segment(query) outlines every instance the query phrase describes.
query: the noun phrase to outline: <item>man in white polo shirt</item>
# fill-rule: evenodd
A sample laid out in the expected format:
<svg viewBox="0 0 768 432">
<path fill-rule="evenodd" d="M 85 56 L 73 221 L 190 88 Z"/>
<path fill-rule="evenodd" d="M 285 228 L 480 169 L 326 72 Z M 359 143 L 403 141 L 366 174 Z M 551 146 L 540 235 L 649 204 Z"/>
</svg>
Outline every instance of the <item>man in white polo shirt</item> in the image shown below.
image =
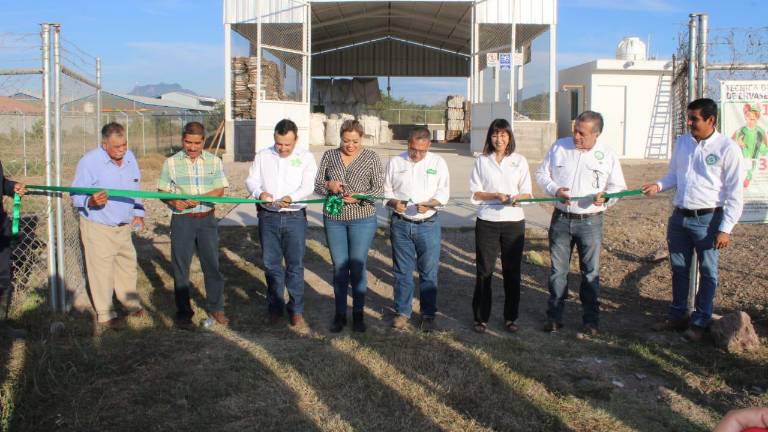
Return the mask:
<svg viewBox="0 0 768 432">
<path fill-rule="evenodd" d="M 719 250 L 729 246 L 731 232 L 741 216 L 743 205 L 743 161 L 740 147 L 732 140 L 716 131 L 717 105 L 712 99 L 696 99 L 687 106 L 687 123 L 691 133 L 678 137 L 670 163 L 668 174 L 657 182 L 642 186 L 645 195 L 652 195 L 661 191 L 676 188 L 673 204 L 675 208 L 668 222 L 667 236 L 672 272 L 672 291 L 673 297 L 668 319 L 653 326 L 653 330 L 685 330 L 685 337 L 692 341 L 700 341 L 711 321 L 714 298 L 718 280 L 717 273 Z M 697 254 L 700 274 L 699 289 L 696 295 L 695 310 L 689 319 L 687 315 L 687 301 L 690 282 L 690 268 L 694 249 Z"/>
<path fill-rule="evenodd" d="M 583 334 L 597 335 L 599 331 L 599 261 L 603 231 L 603 215 L 607 207 L 616 200 L 606 200 L 604 194 L 626 190 L 626 185 L 618 157 L 605 145 L 596 140 L 603 130 L 603 119 L 600 113 L 587 110 L 578 116 L 575 123 L 573 136 L 556 140 L 535 173 L 537 182 L 547 194 L 561 198 L 563 202 L 556 202 L 549 229 L 549 247 L 551 259 L 551 271 L 548 284 L 549 296 L 545 331 L 555 332 L 562 326 L 562 318 L 567 290 L 567 278 L 573 246 L 577 246 L 581 276 L 580 295 L 583 311 Z M 588 197 L 571 202 L 571 197 Z"/>
<path fill-rule="evenodd" d="M 421 324 L 422 331 L 429 332 L 435 329 L 435 322 L 438 274 L 441 239 L 441 227 L 437 208 L 446 204 L 449 198 L 449 174 L 447 165 L 442 157 L 429 151 L 431 143 L 429 129 L 418 126 L 411 131 L 408 141 L 408 150 L 390 159 L 385 173 L 384 194 L 391 199 L 387 204 L 392 210 L 390 232 L 395 280 L 394 293 L 394 306 L 397 314 L 392 323 L 394 328 L 403 329 L 411 316 L 414 286 L 413 271 L 417 269 L 419 276 Z"/>
<path fill-rule="evenodd" d="M 304 272 L 305 235 L 307 224 L 305 204 L 292 204 L 312 194 L 317 170 L 316 161 L 310 152 L 295 148 L 298 137 L 296 123 L 285 118 L 276 124 L 274 132 L 274 146 L 259 151 L 256 155 L 246 180 L 246 186 L 252 197 L 273 203 L 258 205 L 259 233 L 267 282 L 267 298 L 268 314 L 267 323 L 276 324 L 282 316 L 285 308 L 284 291 L 286 286 L 290 297 L 287 306 L 291 325 L 302 328 L 306 326 L 303 316 Z M 281 265 L 284 258 L 285 268 Z"/>
</svg>

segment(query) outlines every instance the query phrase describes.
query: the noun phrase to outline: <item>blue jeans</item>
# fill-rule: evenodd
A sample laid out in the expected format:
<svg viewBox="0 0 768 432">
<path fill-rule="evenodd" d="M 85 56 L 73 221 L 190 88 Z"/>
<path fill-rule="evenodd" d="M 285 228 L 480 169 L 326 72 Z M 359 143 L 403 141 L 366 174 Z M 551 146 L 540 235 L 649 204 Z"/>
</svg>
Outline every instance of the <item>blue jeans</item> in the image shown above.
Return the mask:
<svg viewBox="0 0 768 432">
<path fill-rule="evenodd" d="M 304 307 L 304 269 L 303 260 L 305 252 L 305 236 L 307 221 L 305 211 L 275 212 L 260 209 L 258 213 L 259 223 L 258 227 L 267 282 L 267 305 L 270 313 L 282 315 L 285 306 L 283 289 L 287 288 L 289 296 L 287 308 L 289 314 L 302 314 Z M 283 258 L 285 262 L 285 270 L 283 266 Z"/>
<path fill-rule="evenodd" d="M 722 218 L 722 211 L 699 216 L 685 217 L 675 211 L 669 219 L 667 233 L 670 261 L 672 270 L 673 300 L 670 309 L 670 318 L 674 320 L 684 319 L 687 315 L 687 302 L 690 280 L 690 267 L 694 248 L 696 250 L 699 266 L 699 288 L 695 300 L 695 309 L 691 317 L 691 324 L 701 327 L 708 327 L 712 318 L 714 296 L 717 287 L 719 251 L 713 247 Z"/>
<path fill-rule="evenodd" d="M 390 237 L 392 246 L 393 268 L 395 278 L 394 293 L 394 301 L 396 313 L 407 317 L 411 317 L 414 287 L 413 272 L 417 269 L 419 276 L 420 300 L 420 308 L 422 316 L 434 316 L 437 311 L 436 303 L 438 274 L 441 240 L 441 227 L 438 214 L 427 221 L 417 224 L 401 218 L 393 216 L 390 225 Z"/>
<path fill-rule="evenodd" d="M 335 309 L 337 314 L 346 314 L 348 290 L 351 282 L 353 304 L 353 312 L 363 312 L 365 304 L 365 296 L 367 289 L 367 275 L 366 266 L 369 249 L 377 228 L 376 215 L 366 218 L 346 221 L 329 219 L 324 217 L 324 227 L 333 265 L 334 272 L 333 279 L 335 302 Z"/>
<path fill-rule="evenodd" d="M 548 285 L 549 293 L 547 316 L 552 321 L 562 324 L 562 318 L 567 290 L 567 277 L 569 272 L 571 256 L 574 244 L 577 248 L 581 276 L 580 297 L 583 309 L 583 323 L 597 325 L 599 321 L 599 261 L 603 231 L 603 214 L 596 215 L 585 219 L 569 219 L 562 213 L 554 211 L 549 229 L 549 247 L 552 264 Z"/>
</svg>

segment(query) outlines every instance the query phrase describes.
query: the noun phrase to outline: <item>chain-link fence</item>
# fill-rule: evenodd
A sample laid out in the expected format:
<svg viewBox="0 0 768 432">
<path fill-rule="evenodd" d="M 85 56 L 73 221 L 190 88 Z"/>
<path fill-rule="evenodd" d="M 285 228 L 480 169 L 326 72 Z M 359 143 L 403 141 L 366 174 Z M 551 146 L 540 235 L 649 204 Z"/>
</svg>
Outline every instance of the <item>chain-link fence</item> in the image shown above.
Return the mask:
<svg viewBox="0 0 768 432">
<path fill-rule="evenodd" d="M 678 42 L 676 52 L 673 56 L 673 73 L 671 85 L 671 120 L 672 124 L 671 131 L 672 136 L 670 141 L 674 142 L 675 137 L 682 135 L 687 132 L 686 113 L 686 108 L 689 102 L 688 89 L 689 91 L 689 70 L 690 64 L 689 59 L 688 30 L 687 28 L 678 33 Z"/>
<path fill-rule="evenodd" d="M 716 100 L 720 99 L 720 81 L 727 80 L 768 80 L 768 27 L 752 28 L 709 28 L 707 46 L 707 65 L 725 65 L 725 69 L 717 70 L 707 70 L 705 95 Z M 747 70 L 741 65 L 763 66 L 762 69 Z"/>
</svg>

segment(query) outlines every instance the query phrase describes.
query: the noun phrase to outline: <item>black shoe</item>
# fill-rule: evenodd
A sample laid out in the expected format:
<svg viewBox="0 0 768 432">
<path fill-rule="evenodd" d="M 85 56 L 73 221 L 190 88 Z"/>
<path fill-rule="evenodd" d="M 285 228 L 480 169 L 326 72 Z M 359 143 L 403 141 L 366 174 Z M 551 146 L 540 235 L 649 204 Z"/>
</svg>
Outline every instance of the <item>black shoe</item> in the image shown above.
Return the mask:
<svg viewBox="0 0 768 432">
<path fill-rule="evenodd" d="M 190 317 L 177 317 L 174 323 L 175 327 L 182 330 L 192 331 L 196 328 L 195 327 Z"/>
<path fill-rule="evenodd" d="M 347 323 L 347 319 L 345 314 L 340 314 L 336 313 L 330 329 L 331 333 L 337 333 L 341 332 L 344 327 L 345 327 Z"/>
<path fill-rule="evenodd" d="M 563 325 L 554 321 L 548 320 L 545 324 L 543 328 L 544 331 L 547 332 L 553 333 L 558 331 L 559 329 L 563 327 Z"/>
<path fill-rule="evenodd" d="M 352 330 L 356 332 L 361 332 L 361 333 L 366 331 L 366 326 L 364 323 L 364 316 L 363 312 L 353 312 L 353 319 Z"/>
</svg>

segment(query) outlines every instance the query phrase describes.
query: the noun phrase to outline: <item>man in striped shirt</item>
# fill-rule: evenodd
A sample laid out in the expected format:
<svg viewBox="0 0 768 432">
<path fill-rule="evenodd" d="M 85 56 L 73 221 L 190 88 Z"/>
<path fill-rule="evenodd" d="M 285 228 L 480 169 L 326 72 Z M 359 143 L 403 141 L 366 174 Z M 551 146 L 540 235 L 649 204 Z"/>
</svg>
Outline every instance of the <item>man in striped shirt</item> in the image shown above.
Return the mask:
<svg viewBox="0 0 768 432">
<path fill-rule="evenodd" d="M 171 257 L 174 281 L 174 291 L 177 310 L 176 325 L 183 329 L 192 329 L 192 311 L 189 294 L 189 271 L 193 254 L 197 251 L 204 277 L 208 313 L 218 324 L 227 325 L 229 321 L 223 311 L 224 302 L 223 297 L 224 280 L 219 268 L 219 238 L 213 204 L 185 199 L 165 200 L 172 210 L 171 227 Z M 221 159 L 202 149 L 205 138 L 204 126 L 198 122 L 191 122 L 185 125 L 182 135 L 183 149 L 164 161 L 157 190 L 179 194 L 221 196 L 229 185 L 224 173 Z"/>
</svg>

